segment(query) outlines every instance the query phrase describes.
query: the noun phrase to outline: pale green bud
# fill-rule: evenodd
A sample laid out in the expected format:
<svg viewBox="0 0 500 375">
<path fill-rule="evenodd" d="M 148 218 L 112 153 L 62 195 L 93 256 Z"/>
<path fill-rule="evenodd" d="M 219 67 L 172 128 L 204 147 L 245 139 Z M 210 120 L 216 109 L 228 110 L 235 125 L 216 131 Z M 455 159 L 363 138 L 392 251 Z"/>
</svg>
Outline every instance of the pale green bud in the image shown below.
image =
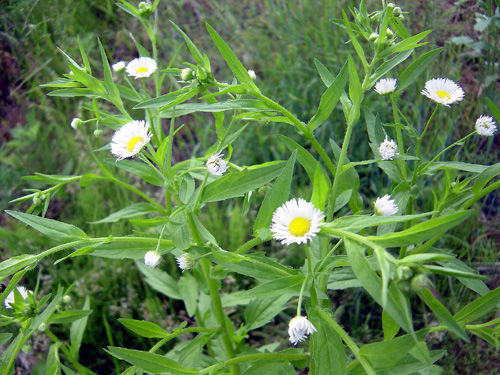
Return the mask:
<svg viewBox="0 0 500 375">
<path fill-rule="evenodd" d="M 47 325 L 46 323 L 42 323 L 37 329 L 38 331 L 42 332 L 46 330 L 47 329 Z"/>
<path fill-rule="evenodd" d="M 181 80 L 184 81 L 189 81 L 193 79 L 194 77 L 194 76 L 193 72 L 191 68 L 185 68 L 181 70 Z"/>
<path fill-rule="evenodd" d="M 67 295 L 65 295 L 62 299 L 63 303 L 68 304 L 70 304 L 72 300 L 71 296 Z"/>
<path fill-rule="evenodd" d="M 269 119 L 268 117 L 264 117 L 258 120 L 259 125 L 264 126 L 269 124 Z"/>
<path fill-rule="evenodd" d="M 396 277 L 400 280 L 406 280 L 410 279 L 413 275 L 413 272 L 411 268 L 407 266 L 401 266 L 396 269 Z"/>
<path fill-rule="evenodd" d="M 139 13 L 142 15 L 149 15 L 152 11 L 152 5 L 148 2 L 141 2 L 139 5 Z"/>
<path fill-rule="evenodd" d="M 95 129 L 94 132 L 94 136 L 100 138 L 98 137 L 102 137 L 103 133 L 104 133 L 102 129 Z"/>
<path fill-rule="evenodd" d="M 387 7 L 393 9 L 395 8 L 395 4 L 391 2 L 392 3 L 388 3 Z"/>
<path fill-rule="evenodd" d="M 386 33 L 387 38 L 391 38 L 395 36 L 394 35 L 393 31 L 389 28 L 387 28 Z"/>
<path fill-rule="evenodd" d="M 402 13 L 402 11 L 400 7 L 395 7 L 393 10 L 393 16 L 395 17 L 399 17 Z"/>
<path fill-rule="evenodd" d="M 206 70 L 202 67 L 198 66 L 197 71 L 197 77 L 199 82 L 202 83 L 206 83 L 207 81 L 208 76 Z"/>
<path fill-rule="evenodd" d="M 22 350 L 24 353 L 28 353 L 32 351 L 32 346 L 27 344 L 22 346 Z"/>
<path fill-rule="evenodd" d="M 73 118 L 73 120 L 71 122 L 71 127 L 76 130 L 80 130 L 78 129 L 83 125 L 83 121 L 81 119 L 77 118 Z"/>
<path fill-rule="evenodd" d="M 371 33 L 368 39 L 369 39 L 369 41 L 373 42 L 377 40 L 379 36 L 379 34 L 375 33 Z"/>
<path fill-rule="evenodd" d="M 429 282 L 427 276 L 424 274 L 418 274 L 411 279 L 411 289 L 416 292 L 418 292 L 422 290 L 428 286 Z"/>
<path fill-rule="evenodd" d="M 254 70 L 248 70 L 248 73 L 250 77 L 254 82 L 257 78 L 256 74 Z"/>
</svg>

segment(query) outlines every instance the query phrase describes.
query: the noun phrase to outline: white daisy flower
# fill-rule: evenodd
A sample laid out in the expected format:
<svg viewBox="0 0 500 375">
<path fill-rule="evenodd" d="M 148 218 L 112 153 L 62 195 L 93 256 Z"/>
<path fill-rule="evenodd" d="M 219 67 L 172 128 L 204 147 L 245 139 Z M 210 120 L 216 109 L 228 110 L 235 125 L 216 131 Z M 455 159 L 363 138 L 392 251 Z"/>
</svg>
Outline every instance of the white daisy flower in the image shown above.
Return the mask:
<svg viewBox="0 0 500 375">
<path fill-rule="evenodd" d="M 179 267 L 182 271 L 183 273 L 185 270 L 189 270 L 193 267 L 194 263 L 194 260 L 192 255 L 188 253 L 185 253 L 175 259 Z"/>
<path fill-rule="evenodd" d="M 228 167 L 227 165 L 227 161 L 223 160 L 222 157 L 224 156 L 220 151 L 219 153 L 211 155 L 206 163 L 207 168 L 210 173 L 217 176 L 220 176 L 227 171 Z"/>
<path fill-rule="evenodd" d="M 296 316 L 290 321 L 289 326 L 288 332 L 290 337 L 290 342 L 295 345 L 296 345 L 300 342 L 305 340 L 307 335 L 311 335 L 312 333 L 316 332 L 316 329 L 312 323 L 305 317 L 300 316 Z"/>
<path fill-rule="evenodd" d="M 450 105 L 463 100 L 465 94 L 462 88 L 453 81 L 449 79 L 443 78 L 439 78 L 435 79 L 432 79 L 426 82 L 425 87 L 421 92 L 421 93 L 437 103 L 444 105 L 449 107 Z"/>
<path fill-rule="evenodd" d="M 383 160 L 393 160 L 394 155 L 399 155 L 399 152 L 397 152 L 397 146 L 394 140 L 389 140 L 387 136 L 386 136 L 384 141 L 380 143 L 378 150 L 380 155 Z"/>
<path fill-rule="evenodd" d="M 161 259 L 161 255 L 158 252 L 154 251 L 149 251 L 145 254 L 144 259 L 144 261 L 145 265 L 151 267 L 151 268 L 155 268 L 160 262 L 162 258 Z"/>
<path fill-rule="evenodd" d="M 393 78 L 385 78 L 387 79 L 382 79 L 377 82 L 375 86 L 374 91 L 381 95 L 386 95 L 391 93 L 395 91 L 397 84 L 397 80 Z"/>
<path fill-rule="evenodd" d="M 398 210 L 398 206 L 396 205 L 395 200 L 390 200 L 390 195 L 387 194 L 382 197 L 378 197 L 374 203 L 375 211 L 378 215 L 385 216 L 391 216 L 396 214 Z"/>
<path fill-rule="evenodd" d="M 136 78 L 143 78 L 148 77 L 152 74 L 157 70 L 157 63 L 152 58 L 146 57 L 140 57 L 133 60 L 127 65 L 126 70 L 127 75 L 132 76 Z"/>
<path fill-rule="evenodd" d="M 12 309 L 12 306 L 10 304 L 15 302 L 15 296 L 14 291 L 11 291 L 4 301 L 5 307 L 9 309 Z M 17 287 L 18 292 L 20 293 L 24 301 L 25 300 L 27 299 L 27 292 L 28 292 L 26 288 L 21 286 L 22 287 Z"/>
<path fill-rule="evenodd" d="M 270 229 L 273 233 L 273 238 L 281 241 L 282 244 L 288 245 L 294 243 L 300 244 L 306 243 L 319 232 L 321 224 L 323 225 L 322 221 L 324 214 L 311 203 L 299 198 L 298 200 L 294 199 L 290 200 L 277 209 L 273 214 L 272 225 Z"/>
<path fill-rule="evenodd" d="M 113 135 L 110 148 L 112 154 L 118 157 L 117 161 L 134 156 L 141 151 L 141 149 L 152 139 L 152 133 L 148 132 L 149 124 L 145 121 L 134 120 L 124 125 Z"/>
<path fill-rule="evenodd" d="M 257 78 L 256 74 L 254 70 L 248 70 L 248 72 L 247 70 L 248 74 L 252 80 L 256 80 Z"/>
<path fill-rule="evenodd" d="M 124 61 L 120 61 L 112 65 L 112 67 L 113 71 L 119 73 L 124 71 L 126 67 L 126 65 Z"/>
<path fill-rule="evenodd" d="M 494 121 L 493 117 L 481 115 L 477 120 L 475 124 L 475 127 L 477 134 L 485 136 L 491 136 L 496 132 L 497 128 Z"/>
</svg>

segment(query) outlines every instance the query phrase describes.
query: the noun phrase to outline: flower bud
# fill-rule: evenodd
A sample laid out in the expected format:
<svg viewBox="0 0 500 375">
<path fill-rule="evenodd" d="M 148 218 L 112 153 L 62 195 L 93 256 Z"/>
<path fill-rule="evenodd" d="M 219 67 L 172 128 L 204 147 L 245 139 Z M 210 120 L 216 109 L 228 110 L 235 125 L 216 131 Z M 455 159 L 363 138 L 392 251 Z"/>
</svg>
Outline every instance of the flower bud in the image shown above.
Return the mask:
<svg viewBox="0 0 500 375">
<path fill-rule="evenodd" d="M 151 268 L 155 268 L 160 262 L 162 258 L 161 259 L 161 255 L 158 252 L 154 251 L 149 251 L 145 254 L 144 259 L 144 261 L 145 265 L 151 267 Z"/>
<path fill-rule="evenodd" d="M 41 323 L 39 327 L 37 329 L 38 331 L 43 332 L 47 329 L 47 324 L 45 323 Z"/>
<path fill-rule="evenodd" d="M 94 136 L 98 138 L 102 137 L 103 133 L 104 133 L 102 129 L 95 129 L 94 132 Z"/>
<path fill-rule="evenodd" d="M 120 73 L 124 71 L 125 71 L 126 66 L 124 61 L 120 61 L 112 65 L 112 68 L 114 72 Z"/>
<path fill-rule="evenodd" d="M 71 296 L 67 295 L 66 295 L 62 298 L 62 302 L 65 304 L 69 304 L 73 301 L 72 300 Z"/>
<path fill-rule="evenodd" d="M 414 292 L 418 292 L 422 290 L 428 286 L 429 284 L 428 277 L 424 274 L 422 273 L 415 276 L 411 279 L 411 288 Z"/>
<path fill-rule="evenodd" d="M 386 33 L 386 37 L 389 38 L 389 39 L 394 37 L 394 35 L 393 31 L 389 28 L 387 28 Z"/>
<path fill-rule="evenodd" d="M 410 292 L 411 288 L 411 283 L 409 280 L 406 280 L 402 281 L 398 281 L 397 284 L 398 288 L 402 291 L 407 293 Z"/>
<path fill-rule="evenodd" d="M 256 74 L 254 70 L 248 70 L 248 73 L 250 77 L 254 82 L 257 78 Z"/>
<path fill-rule="evenodd" d="M 195 261 L 194 257 L 189 253 L 185 253 L 175 259 L 180 269 L 181 269 L 183 273 L 185 270 L 189 270 L 193 268 Z"/>
<path fill-rule="evenodd" d="M 402 21 L 406 20 L 405 19 L 405 16 L 402 14 L 401 14 L 397 17 Z"/>
<path fill-rule="evenodd" d="M 202 67 L 198 66 L 197 69 L 197 77 L 199 82 L 202 83 L 206 83 L 207 81 L 208 76 L 206 70 Z"/>
<path fill-rule="evenodd" d="M 38 206 L 42 204 L 42 200 L 41 200 L 40 196 L 36 195 L 33 198 L 33 204 L 36 206 Z"/>
<path fill-rule="evenodd" d="M 35 317 L 36 315 L 36 311 L 34 307 L 34 306 L 29 305 L 25 307 L 22 312 L 22 315 L 27 318 Z"/>
<path fill-rule="evenodd" d="M 269 117 L 264 117 L 258 120 L 259 125 L 264 126 L 268 125 L 269 121 Z"/>
<path fill-rule="evenodd" d="M 396 269 L 396 275 L 397 279 L 402 280 L 409 280 L 413 275 L 413 271 L 410 267 L 406 266 L 401 266 Z"/>
<path fill-rule="evenodd" d="M 393 16 L 395 17 L 399 17 L 402 13 L 402 11 L 400 7 L 395 7 L 393 10 Z"/>
<path fill-rule="evenodd" d="M 22 350 L 24 353 L 28 353 L 32 351 L 32 346 L 27 344 L 22 346 Z"/>
<path fill-rule="evenodd" d="M 375 33 L 371 33 L 368 39 L 369 41 L 373 42 L 377 40 L 379 36 L 379 34 Z"/>
<path fill-rule="evenodd" d="M 78 129 L 83 125 L 83 121 L 81 119 L 77 118 L 73 118 L 73 120 L 71 122 L 71 127 L 76 130 L 80 130 Z"/>
<path fill-rule="evenodd" d="M 185 68 L 181 70 L 181 80 L 184 81 L 189 81 L 193 79 L 194 77 L 194 76 L 193 72 L 191 68 Z"/>
<path fill-rule="evenodd" d="M 395 4 L 391 2 L 392 3 L 388 3 L 387 6 L 388 8 L 393 9 L 395 8 Z"/>
<path fill-rule="evenodd" d="M 144 1 L 139 4 L 139 13 L 142 15 L 147 15 L 151 14 L 152 10 L 152 5 L 148 2 L 144 2 Z"/>
</svg>

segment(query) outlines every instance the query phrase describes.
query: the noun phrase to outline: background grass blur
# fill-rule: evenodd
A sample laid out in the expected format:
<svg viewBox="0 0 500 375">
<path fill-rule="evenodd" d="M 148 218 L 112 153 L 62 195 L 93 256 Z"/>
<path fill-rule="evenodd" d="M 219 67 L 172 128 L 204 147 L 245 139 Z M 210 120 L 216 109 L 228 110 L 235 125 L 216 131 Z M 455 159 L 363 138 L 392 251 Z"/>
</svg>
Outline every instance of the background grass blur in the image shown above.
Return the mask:
<svg viewBox="0 0 500 375">
<path fill-rule="evenodd" d="M 3 0 L 0 4 L 0 207 L 24 211 L 28 206 L 10 205 L 9 201 L 22 195 L 25 188 L 41 188 L 21 178 L 38 172 L 50 174 L 78 174 L 98 171 L 88 154 L 87 139 L 69 126 L 73 117 L 86 118 L 82 100 L 48 97 L 41 85 L 68 71 L 57 46 L 73 57 L 79 56 L 76 38 L 80 37 L 92 64 L 99 72 L 100 60 L 96 39 L 100 38 L 114 60 L 129 61 L 138 55 L 128 33 L 146 44 L 146 36 L 139 23 L 107 0 Z M 205 29 L 207 21 L 217 30 L 249 69 L 255 70 L 261 90 L 306 122 L 313 115 L 324 88 L 314 65 L 314 57 L 336 73 L 352 51 L 345 34 L 329 20 L 341 16 L 340 9 L 358 5 L 349 0 L 257 0 L 251 1 L 177 0 L 160 2 L 160 66 L 170 60 L 183 41 L 168 21 L 178 24 L 211 59 L 214 73 L 219 81 L 233 79 Z M 438 112 L 424 146 L 427 157 L 470 132 L 477 116 L 489 113 L 485 103 L 486 96 L 496 105 L 499 101 L 498 65 L 500 61 L 498 41 L 500 21 L 494 1 L 461 1 L 401 1 L 396 4 L 406 11 L 407 25 L 414 34 L 429 28 L 434 30 L 419 54 L 437 47 L 445 47 L 436 64 L 403 94 L 401 105 L 417 128 L 423 125 L 433 109 L 419 93 L 426 80 L 436 76 L 456 80 L 466 91 L 466 100 L 462 104 Z M 152 319 L 167 329 L 184 317 L 183 304 L 165 300 L 144 283 L 133 262 L 83 257 L 70 259 L 55 266 L 49 258 L 23 282 L 31 289 L 40 278 L 43 295 L 52 291 L 58 283 L 68 286 L 74 282 L 73 305 L 80 307 L 86 295 L 91 295 L 93 308 L 81 353 L 81 362 L 101 374 L 113 373 L 118 367 L 101 349 L 111 343 L 105 332 L 113 332 L 114 345 L 140 349 L 147 349 L 152 343 L 125 331 L 116 318 Z M 53 198 L 47 217 L 74 223 L 92 236 L 129 233 L 140 228 L 122 222 L 100 227 L 87 224 L 123 207 L 134 197 L 110 184 L 92 184 L 84 189 L 72 185 Z M 500 194 L 494 193 L 477 210 L 477 217 L 443 239 L 448 247 L 454 249 L 461 259 L 491 277 L 490 289 L 500 285 L 497 261 Z M 446 373 L 465 374 L 489 374 L 500 365 L 493 348 L 477 340 L 467 345 L 450 335 L 435 338 L 436 345 L 448 349 L 450 355 L 441 361 Z M 339 319 L 358 341 L 367 342 L 380 333 L 379 311 L 359 289 L 350 289 L 332 294 Z M 252 129 L 235 144 L 233 159 L 242 165 L 289 157 L 286 148 L 275 140 L 278 132 L 295 138 L 294 132 L 284 125 L 260 127 L 252 124 Z M 230 250 L 247 237 L 254 212 L 241 217 L 241 202 L 235 201 L 224 205 L 207 205 L 204 220 L 214 233 L 229 233 L 220 243 Z M 23 253 L 37 253 L 48 247 L 49 240 L 2 214 L 0 232 L 1 260 Z M 215 138 L 211 116 L 193 115 L 181 119 L 187 126 L 175 144 L 174 159 L 179 160 L 202 154 Z M 491 164 L 499 161 L 500 138 L 474 137 L 465 145 L 445 154 L 446 159 Z M 452 313 L 475 297 L 462 287 L 442 278 L 433 280 Z M 389 182 L 381 179 L 376 165 L 360 169 L 362 191 L 368 207 L 377 193 L 388 189 Z M 340 110 L 320 130 L 321 143 L 326 145 L 329 138 L 341 139 L 345 130 Z M 366 132 L 361 121 L 353 136 L 353 159 L 370 158 Z M 386 121 L 391 119 L 386 100 L 374 93 L 366 98 L 366 103 Z M 32 365 L 44 357 L 47 346 L 42 335 L 34 336 L 34 352 L 28 354 Z M 256 340 L 268 344 L 285 330 L 277 321 L 276 326 L 267 328 Z M 273 254 L 288 264 L 301 266 L 300 255 L 292 250 Z M 309 187 L 303 184 L 302 171 L 297 169 L 294 196 L 305 195 Z M 416 305 L 417 326 L 432 324 L 431 317 Z M 242 289 L 247 281 L 228 278 L 225 287 Z M 175 276 L 178 272 L 172 259 L 168 259 L 161 267 Z M 192 61 L 184 46 L 174 65 Z M 91 138 L 92 148 L 104 145 L 110 134 L 101 139 Z M 436 189 L 436 181 L 428 180 L 426 189 Z M 379 6 L 379 0 L 367 1 L 368 7 Z M 54 332 L 64 339 L 68 333 L 61 330 Z"/>
</svg>

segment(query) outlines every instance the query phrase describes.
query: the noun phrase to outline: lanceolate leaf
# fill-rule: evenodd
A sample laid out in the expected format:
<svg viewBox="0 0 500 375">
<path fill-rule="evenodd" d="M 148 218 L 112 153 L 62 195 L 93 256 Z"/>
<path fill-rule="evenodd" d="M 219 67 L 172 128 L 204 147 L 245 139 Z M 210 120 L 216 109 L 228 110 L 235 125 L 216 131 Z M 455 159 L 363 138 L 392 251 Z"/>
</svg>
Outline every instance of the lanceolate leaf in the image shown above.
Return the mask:
<svg viewBox="0 0 500 375">
<path fill-rule="evenodd" d="M 443 48 L 438 48 L 436 49 L 425 53 L 417 59 L 409 66 L 405 69 L 401 75 L 400 75 L 398 84 L 397 91 L 401 91 L 415 81 L 421 74 L 435 59 L 439 55 Z"/>
<path fill-rule="evenodd" d="M 500 287 L 499 287 L 480 298 L 470 303 L 459 311 L 454 317 L 457 321 L 464 320 L 466 323 L 474 321 L 482 317 L 487 314 L 496 307 L 499 302 L 500 304 Z"/>
<path fill-rule="evenodd" d="M 297 154 L 297 149 L 292 154 L 281 173 L 276 180 L 272 187 L 266 195 L 262 203 L 261 207 L 255 220 L 253 229 L 254 231 L 254 235 L 256 235 L 256 231 L 262 228 L 270 226 L 272 217 L 275 210 L 284 203 L 286 202 L 289 196 L 294 167 Z"/>
<path fill-rule="evenodd" d="M 88 236 L 80 229 L 70 224 L 65 223 L 50 219 L 44 218 L 37 216 L 14 211 L 6 210 L 8 214 L 30 226 L 50 238 L 63 242 L 70 242 L 84 239 L 88 239 Z"/>
<path fill-rule="evenodd" d="M 117 320 L 128 329 L 137 334 L 143 337 L 152 338 L 162 338 L 169 337 L 171 334 L 163 329 L 161 327 L 154 323 L 142 320 L 126 319 L 122 318 Z"/>
</svg>

